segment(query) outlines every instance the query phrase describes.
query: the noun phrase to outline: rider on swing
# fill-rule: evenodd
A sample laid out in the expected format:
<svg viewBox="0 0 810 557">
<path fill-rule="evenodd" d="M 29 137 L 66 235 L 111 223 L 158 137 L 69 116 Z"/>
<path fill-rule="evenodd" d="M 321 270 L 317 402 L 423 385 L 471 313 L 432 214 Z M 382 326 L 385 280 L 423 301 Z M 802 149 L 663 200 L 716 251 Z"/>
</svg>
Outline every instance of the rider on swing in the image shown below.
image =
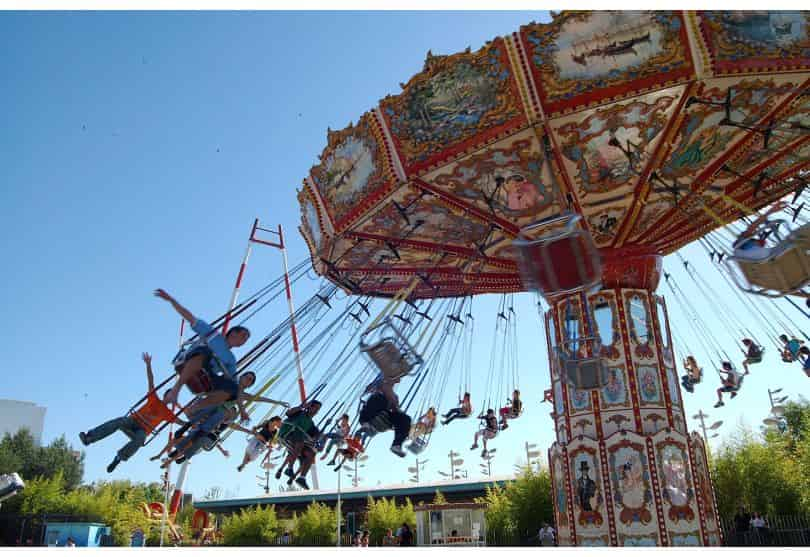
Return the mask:
<svg viewBox="0 0 810 557">
<path fill-rule="evenodd" d="M 472 407 L 470 393 L 466 392 L 461 400 L 459 400 L 459 407 L 451 409 L 448 413 L 443 415 L 444 420 L 442 421 L 442 425 L 447 425 L 456 418 L 468 418 L 472 413 Z"/>
<path fill-rule="evenodd" d="M 143 353 L 142 358 L 146 365 L 146 372 L 148 384 L 148 390 L 145 403 L 140 407 L 127 415 L 110 420 L 86 432 L 79 432 L 80 441 L 86 446 L 101 440 L 120 430 L 131 440 L 117 452 L 116 456 L 107 468 L 107 472 L 111 474 L 121 461 L 126 461 L 134 455 L 143 445 L 148 435 L 164 422 L 183 423 L 156 394 L 151 363 L 151 354 Z"/>
<path fill-rule="evenodd" d="M 699 383 L 702 378 L 702 368 L 699 367 L 695 359 L 692 355 L 688 355 L 684 361 L 684 367 L 688 374 L 681 376 L 681 383 L 684 389 L 690 393 L 694 393 L 694 385 Z"/>
<path fill-rule="evenodd" d="M 399 409 L 399 400 L 393 389 L 400 380 L 402 376 L 392 377 L 381 376 L 370 388 L 372 393 L 363 406 L 358 417 L 361 424 L 370 424 L 377 416 L 386 415 L 394 430 L 394 439 L 390 448 L 391 452 L 401 457 L 407 456 L 402 448 L 402 444 L 409 435 L 411 424 L 411 418 Z M 368 428 L 361 428 L 361 433 L 369 434 Z"/>
<path fill-rule="evenodd" d="M 486 457 L 487 453 L 487 441 L 493 439 L 497 434 L 499 430 L 498 424 L 498 420 L 493 409 L 488 409 L 486 415 L 479 415 L 478 419 L 485 421 L 485 427 L 478 431 L 474 437 L 474 443 L 469 450 L 474 450 L 478 448 L 478 441 L 479 437 L 483 439 L 483 444 L 482 457 Z"/>
<path fill-rule="evenodd" d="M 239 387 L 235 378 L 237 373 L 237 361 L 231 349 L 244 345 L 250 337 L 249 329 L 241 326 L 232 327 L 224 337 L 203 320 L 197 318 L 163 289 L 157 289 L 154 295 L 169 302 L 178 314 L 191 324 L 192 329 L 199 335 L 201 341 L 205 343 L 212 354 L 211 358 L 216 365 L 209 375 L 212 390 L 186 410 L 189 416 L 202 409 L 219 405 L 227 401 L 236 400 L 239 393 Z M 175 384 L 163 399 L 167 403 L 176 403 L 180 388 L 203 371 L 204 354 L 196 354 L 185 363 Z M 250 419 L 243 407 L 238 403 L 241 416 L 245 420 Z"/>
<path fill-rule="evenodd" d="M 520 399 L 520 391 L 515 388 L 511 399 L 507 399 L 508 406 L 500 408 L 499 412 L 501 420 L 500 427 L 503 430 L 508 428 L 507 418 L 516 419 L 522 411 L 522 402 Z"/>
<path fill-rule="evenodd" d="M 778 337 L 783 344 L 782 356 L 782 360 L 788 364 L 797 360 L 799 352 L 803 342 L 792 336 L 789 340 L 787 334 L 783 334 Z"/>
<path fill-rule="evenodd" d="M 719 373 L 726 373 L 726 378 L 721 377 L 722 386 L 717 389 L 718 401 L 714 406 L 716 408 L 723 406 L 722 393 L 731 393 L 730 396 L 732 399 L 736 397 L 741 386 L 743 375 L 738 372 L 730 362 L 724 361 L 722 364 L 722 368 Z"/>
<path fill-rule="evenodd" d="M 745 358 L 743 361 L 743 366 L 745 370 L 745 375 L 749 375 L 749 364 L 761 363 L 764 350 L 762 346 L 759 345 L 751 339 L 747 338 L 742 339 L 742 344 L 746 347 L 743 351 Z"/>
</svg>

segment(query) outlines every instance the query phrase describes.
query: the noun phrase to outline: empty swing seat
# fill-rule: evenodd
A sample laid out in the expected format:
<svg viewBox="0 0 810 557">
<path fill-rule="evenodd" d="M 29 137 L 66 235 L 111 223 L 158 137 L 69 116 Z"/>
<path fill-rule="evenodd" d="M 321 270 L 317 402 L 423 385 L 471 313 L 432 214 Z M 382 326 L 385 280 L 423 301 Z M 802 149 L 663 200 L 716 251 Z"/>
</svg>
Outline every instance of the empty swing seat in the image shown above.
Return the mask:
<svg viewBox="0 0 810 557">
<path fill-rule="evenodd" d="M 422 363 L 422 359 L 407 339 L 398 328 L 393 325 L 389 319 L 385 319 L 378 325 L 368 330 L 361 336 L 360 349 L 369 359 L 385 378 L 392 379 L 408 375 L 411 371 Z"/>
<path fill-rule="evenodd" d="M 599 390 L 608 384 L 610 372 L 606 361 L 598 355 L 599 341 L 592 337 L 575 339 L 579 343 L 593 342 L 597 345 L 592 347 L 591 354 L 598 354 L 594 356 L 584 356 L 574 355 L 565 345 L 556 348 L 561 375 L 567 384 L 579 390 Z"/>
<path fill-rule="evenodd" d="M 601 262 L 597 249 L 589 232 L 580 225 L 581 215 L 567 213 L 562 215 L 541 221 L 523 228 L 512 244 L 520 251 L 519 268 L 524 285 L 537 290 L 545 296 L 552 296 L 569 294 L 598 287 L 601 283 Z"/>
<path fill-rule="evenodd" d="M 728 258 L 727 263 L 736 284 L 746 292 L 773 297 L 778 297 L 796 293 L 810 285 L 810 258 L 807 253 L 810 248 L 810 225 L 805 225 L 793 232 L 773 247 L 762 257 L 750 257 L 745 255 L 745 250 L 735 250 L 734 255 Z M 748 285 L 742 284 L 733 267 L 732 262 L 743 276 Z M 781 221 L 770 223 L 770 229 L 776 236 L 776 227 Z"/>
</svg>

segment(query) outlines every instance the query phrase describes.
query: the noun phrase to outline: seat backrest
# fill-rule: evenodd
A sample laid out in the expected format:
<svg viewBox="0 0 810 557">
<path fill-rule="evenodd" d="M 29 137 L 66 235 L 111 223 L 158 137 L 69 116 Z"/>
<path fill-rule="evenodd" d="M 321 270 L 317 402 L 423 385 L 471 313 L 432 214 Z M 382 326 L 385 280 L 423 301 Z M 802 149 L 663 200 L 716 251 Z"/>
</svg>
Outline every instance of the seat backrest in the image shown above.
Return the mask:
<svg viewBox="0 0 810 557">
<path fill-rule="evenodd" d="M 383 374 L 387 378 L 391 379 L 405 375 L 412 369 L 412 365 L 405 354 L 403 354 L 391 338 L 386 338 L 371 346 L 363 349 L 372 361 Z"/>
<path fill-rule="evenodd" d="M 609 370 L 604 360 L 598 357 L 574 359 L 570 359 L 563 356 L 560 359 L 561 369 L 563 372 L 566 382 L 578 390 L 597 390 L 602 388 L 607 384 L 608 380 Z"/>
</svg>

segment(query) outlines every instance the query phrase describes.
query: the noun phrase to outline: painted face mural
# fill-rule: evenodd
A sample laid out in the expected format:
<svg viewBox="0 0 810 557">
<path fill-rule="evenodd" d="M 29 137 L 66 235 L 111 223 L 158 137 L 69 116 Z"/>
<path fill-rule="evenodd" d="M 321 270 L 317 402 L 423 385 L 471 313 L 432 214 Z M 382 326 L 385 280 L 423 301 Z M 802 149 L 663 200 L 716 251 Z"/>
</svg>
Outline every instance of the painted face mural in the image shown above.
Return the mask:
<svg viewBox="0 0 810 557">
<path fill-rule="evenodd" d="M 611 368 L 608 377 L 608 382 L 603 388 L 601 392 L 604 401 L 610 404 L 621 404 L 625 402 L 626 398 L 626 393 L 624 383 L 624 374 L 620 368 Z"/>
<path fill-rule="evenodd" d="M 660 402 L 660 398 L 658 384 L 658 372 L 656 367 L 652 366 L 638 366 L 639 386 L 639 391 L 644 402 Z"/>
</svg>

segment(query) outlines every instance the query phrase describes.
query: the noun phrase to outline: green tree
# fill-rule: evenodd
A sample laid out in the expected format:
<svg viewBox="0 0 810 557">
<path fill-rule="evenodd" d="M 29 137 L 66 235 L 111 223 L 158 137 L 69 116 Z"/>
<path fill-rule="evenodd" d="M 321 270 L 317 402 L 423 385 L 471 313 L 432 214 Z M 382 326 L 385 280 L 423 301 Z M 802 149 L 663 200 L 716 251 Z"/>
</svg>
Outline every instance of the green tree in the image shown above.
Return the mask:
<svg viewBox="0 0 810 557">
<path fill-rule="evenodd" d="M 731 518 L 739 507 L 743 506 L 750 510 L 773 515 L 797 514 L 808 511 L 806 493 L 801 463 L 795 452 L 789 448 L 790 439 L 773 434 L 767 434 L 764 440 L 760 439 L 751 431 L 742 431 L 736 436 L 726 441 L 716 452 L 712 460 L 712 474 L 718 508 L 721 516 Z"/>
<path fill-rule="evenodd" d="M 255 546 L 271 544 L 280 534 L 280 526 L 273 506 L 258 507 L 245 509 L 224 519 L 222 528 L 223 542 L 225 546 Z"/>
<path fill-rule="evenodd" d="M 60 470 L 67 489 L 72 489 L 80 485 L 84 470 L 84 453 L 76 450 L 70 446 L 64 436 L 60 437 L 42 448 L 36 445 L 32 436 L 27 429 L 22 429 L 12 436 L 6 434 L 0 442 L 0 474 L 18 472 L 25 481 L 38 477 L 53 477 Z"/>
<path fill-rule="evenodd" d="M 432 504 L 437 505 L 444 505 L 448 503 L 444 495 L 438 490 L 436 490 L 435 493 L 434 500 L 433 498 Z"/>
<path fill-rule="evenodd" d="M 506 493 L 506 488 L 495 485 L 486 487 L 485 497 L 476 498 L 476 502 L 486 504 L 485 514 L 487 538 L 488 544 L 496 545 L 504 540 L 510 539 L 514 536 L 516 529 L 508 497 Z"/>
<path fill-rule="evenodd" d="M 416 518 L 412 503 L 408 498 L 404 505 L 397 505 L 394 498 L 389 499 L 381 498 L 376 500 L 369 497 L 367 501 L 366 527 L 369 531 L 370 545 L 380 545 L 388 529 L 395 531 L 406 522 L 415 532 L 416 524 Z"/>
<path fill-rule="evenodd" d="M 312 502 L 301 515 L 297 515 L 293 527 L 293 537 L 297 544 L 302 545 L 335 545 L 336 541 L 337 516 L 336 511 L 321 503 Z"/>
</svg>

